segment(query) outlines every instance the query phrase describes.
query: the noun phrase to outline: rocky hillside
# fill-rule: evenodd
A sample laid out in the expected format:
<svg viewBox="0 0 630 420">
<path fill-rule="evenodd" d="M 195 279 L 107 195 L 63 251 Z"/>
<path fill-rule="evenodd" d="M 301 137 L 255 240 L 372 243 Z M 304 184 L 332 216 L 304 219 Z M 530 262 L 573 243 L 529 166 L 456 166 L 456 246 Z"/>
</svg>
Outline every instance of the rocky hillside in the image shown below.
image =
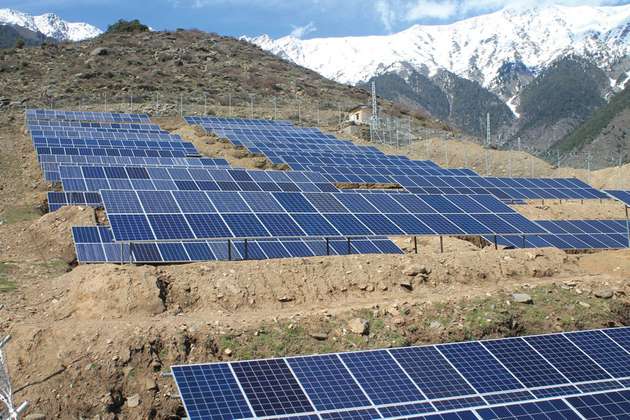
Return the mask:
<svg viewBox="0 0 630 420">
<path fill-rule="evenodd" d="M 571 133 L 554 144 L 553 149 L 564 155 L 572 151 L 579 154 L 590 154 L 593 167 L 602 167 L 621 164 L 630 160 L 630 128 L 630 87 L 626 87 L 623 91 L 614 96 L 609 103 L 595 111 L 590 118 Z M 567 163 L 572 163 L 579 158 L 570 156 Z"/>
<path fill-rule="evenodd" d="M 630 5 L 604 7 L 552 5 L 526 8 L 510 6 L 497 12 L 478 16 L 446 25 L 415 25 L 401 32 L 385 36 L 301 39 L 289 36 L 274 40 L 264 35 L 250 40 L 258 45 L 282 57 L 309 68 L 335 80 L 360 85 L 376 79 L 382 85 L 379 90 L 384 97 L 421 108 L 434 117 L 443 119 L 470 135 L 479 136 L 485 134 L 478 119 L 490 112 L 493 137 L 490 141 L 509 147 L 521 140 L 524 147 L 545 156 L 551 145 L 565 137 L 592 115 L 615 92 L 619 92 L 629 79 L 630 63 L 628 56 L 630 49 Z"/>
<path fill-rule="evenodd" d="M 490 113 L 492 117 L 491 125 L 502 126 L 511 124 L 515 118 L 509 107 L 496 95 L 485 89 L 476 82 L 465 79 L 447 71 L 441 71 L 433 77 L 428 77 L 410 68 L 404 75 L 396 72 L 387 73 L 371 78 L 368 83 L 359 85 L 367 88 L 372 81 L 376 82 L 377 93 L 384 98 L 418 108 L 439 119 L 445 121 L 469 134 L 479 137 L 484 137 L 486 130 L 486 114 Z"/>
<path fill-rule="evenodd" d="M 247 42 L 228 37 L 197 31 L 178 31 L 174 32 L 109 32 L 92 40 L 22 49 L 11 48 L 0 50 L 0 89 L 3 104 L 10 104 L 19 109 L 26 106 L 35 107 L 75 108 L 95 104 L 101 108 L 140 111 L 163 115 L 184 112 L 219 112 L 238 111 L 246 115 L 273 117 L 275 105 L 282 117 L 315 123 L 321 111 L 322 119 L 327 111 L 328 116 L 338 122 L 348 108 L 369 101 L 369 94 L 365 90 L 337 83 L 327 79 L 314 72 L 280 59 Z M 395 114 L 410 113 L 404 109 L 383 100 L 384 111 Z M 414 112 L 414 116 L 425 125 L 433 123 Z"/>
<path fill-rule="evenodd" d="M 40 45 L 46 42 L 55 42 L 55 40 L 46 36 L 40 32 L 32 31 L 28 29 L 10 25 L 4 25 L 0 24 L 0 48 L 12 48 L 19 44 L 19 42 L 23 42 L 25 46 L 31 46 Z"/>
<path fill-rule="evenodd" d="M 570 133 L 582 122 L 589 118 L 593 112 L 606 103 L 606 98 L 611 92 L 610 82 L 606 74 L 591 62 L 579 57 L 566 57 L 555 62 L 546 70 L 525 87 L 521 93 L 518 110 L 520 117 L 516 126 L 516 132 L 510 136 L 513 142 L 520 137 L 532 150 L 546 151 L 557 141 L 563 138 Z"/>
</svg>

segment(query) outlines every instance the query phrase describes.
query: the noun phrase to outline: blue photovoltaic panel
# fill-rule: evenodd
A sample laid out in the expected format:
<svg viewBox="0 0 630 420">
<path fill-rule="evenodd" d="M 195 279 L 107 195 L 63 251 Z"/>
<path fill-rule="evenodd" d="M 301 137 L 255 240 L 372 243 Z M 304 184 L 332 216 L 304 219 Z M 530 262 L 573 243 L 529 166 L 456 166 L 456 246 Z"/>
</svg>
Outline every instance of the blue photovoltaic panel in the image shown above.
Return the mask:
<svg viewBox="0 0 630 420">
<path fill-rule="evenodd" d="M 516 404 L 499 407 L 487 408 L 483 408 L 476 411 L 483 420 L 510 420 L 514 419 L 525 420 L 538 420 L 546 419 L 563 420 L 561 419 L 572 420 L 578 418 L 573 410 L 564 402 L 560 400 L 547 401 Z"/>
<path fill-rule="evenodd" d="M 434 420 L 480 420 L 472 411 L 459 411 L 461 412 L 456 412 L 440 414 L 435 414 L 422 416 L 414 417 L 415 419 Z"/>
<path fill-rule="evenodd" d="M 608 379 L 612 378 L 566 338 L 562 335 L 558 334 L 553 335 L 535 336 L 524 339 L 531 345 L 544 357 L 551 363 L 567 378 L 573 382 L 581 382 Z"/>
<path fill-rule="evenodd" d="M 233 363 L 231 365 L 254 411 L 256 416 L 273 416 L 311 412 L 314 409 L 284 360 L 269 360 Z"/>
<path fill-rule="evenodd" d="M 394 357 L 427 397 L 432 399 L 468 395 L 476 393 L 464 379 L 447 361 L 435 348 L 427 347 L 418 347 L 414 348 L 398 349 L 390 351 Z"/>
<path fill-rule="evenodd" d="M 395 361 L 387 351 L 374 351 L 372 352 L 362 352 L 341 354 L 341 357 L 345 364 L 352 373 L 358 382 L 375 404 L 389 404 L 416 401 L 420 401 L 425 399 L 419 390 Z"/>
<path fill-rule="evenodd" d="M 588 420 L 603 419 L 625 419 L 630 418 L 630 389 L 623 391 L 613 392 L 591 395 L 579 396 L 567 398 L 568 403 L 576 409 L 582 417 Z"/>
<path fill-rule="evenodd" d="M 406 416 L 415 415 L 434 412 L 436 411 L 432 404 L 428 402 L 419 402 L 419 403 L 385 406 L 387 407 L 380 407 L 379 410 L 384 418 L 404 417 Z"/>
<path fill-rule="evenodd" d="M 442 346 L 437 348 L 458 370 L 479 393 L 489 393 L 523 388 L 523 385 L 509 372 L 478 342 L 468 342 Z"/>
<path fill-rule="evenodd" d="M 630 377 L 630 354 L 612 340 L 601 331 L 587 331 L 568 334 L 565 335 L 572 343 L 578 347 L 610 374 L 617 378 L 623 378 Z"/>
<path fill-rule="evenodd" d="M 288 363 L 317 410 L 331 410 L 372 405 L 345 367 L 337 355 L 324 355 L 305 358 L 292 358 L 287 360 Z"/>
<path fill-rule="evenodd" d="M 377 411 L 373 409 L 368 409 L 364 410 L 338 411 L 337 412 L 323 413 L 321 414 L 321 418 L 325 420 L 371 420 L 376 419 L 380 417 Z"/>
<path fill-rule="evenodd" d="M 230 419 L 252 417 L 253 415 L 228 365 L 217 364 L 209 365 L 173 366 L 172 372 L 190 420 L 213 419 L 232 420 Z"/>
<path fill-rule="evenodd" d="M 618 344 L 623 347 L 626 351 L 630 352 L 630 326 L 625 328 L 620 328 L 608 330 L 605 331 L 605 334 L 611 338 Z"/>
<path fill-rule="evenodd" d="M 482 342 L 483 346 L 487 349 L 522 383 L 527 387 L 534 387 L 563 384 L 568 383 L 568 380 L 557 370 L 540 356 L 526 341 L 520 338 L 501 340 Z"/>
</svg>

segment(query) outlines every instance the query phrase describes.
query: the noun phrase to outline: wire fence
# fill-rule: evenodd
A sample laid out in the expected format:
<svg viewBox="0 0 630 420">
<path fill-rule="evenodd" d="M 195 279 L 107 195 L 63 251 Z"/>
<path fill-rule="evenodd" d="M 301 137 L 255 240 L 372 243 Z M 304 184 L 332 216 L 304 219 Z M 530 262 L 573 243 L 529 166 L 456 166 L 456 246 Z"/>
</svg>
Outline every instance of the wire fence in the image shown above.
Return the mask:
<svg viewBox="0 0 630 420">
<path fill-rule="evenodd" d="M 328 130 L 338 131 L 342 130 L 367 142 L 399 148 L 410 146 L 422 140 L 433 150 L 425 150 L 426 159 L 433 158 L 448 168 L 452 163 L 456 166 L 472 167 L 487 175 L 525 176 L 541 176 L 533 159 L 509 157 L 503 169 L 499 171 L 491 151 L 495 146 L 485 145 L 487 152 L 483 159 L 474 166 L 469 166 L 460 159 L 452 159 L 453 153 L 449 152 L 448 141 L 454 137 L 449 131 L 428 127 L 407 116 L 397 117 L 383 114 L 379 117 L 377 125 L 353 124 L 348 121 L 349 111 L 361 103 L 348 100 L 318 100 L 297 96 L 258 96 L 254 94 L 236 94 L 212 95 L 205 92 L 190 92 L 175 94 L 157 91 L 148 93 L 119 92 L 115 94 L 105 91 L 98 94 L 78 96 L 44 97 L 23 103 L 24 108 L 41 108 L 111 112 L 146 113 L 155 117 L 181 117 L 189 115 L 200 115 L 264 119 L 289 120 L 299 126 L 316 126 Z M 529 153 L 544 160 L 553 166 L 589 170 L 622 165 L 630 159 L 629 154 L 621 150 L 594 155 L 586 152 L 563 154 L 553 150 L 542 153 L 519 143 L 517 146 L 507 150 Z M 468 138 L 479 143 L 479 139 Z"/>
</svg>

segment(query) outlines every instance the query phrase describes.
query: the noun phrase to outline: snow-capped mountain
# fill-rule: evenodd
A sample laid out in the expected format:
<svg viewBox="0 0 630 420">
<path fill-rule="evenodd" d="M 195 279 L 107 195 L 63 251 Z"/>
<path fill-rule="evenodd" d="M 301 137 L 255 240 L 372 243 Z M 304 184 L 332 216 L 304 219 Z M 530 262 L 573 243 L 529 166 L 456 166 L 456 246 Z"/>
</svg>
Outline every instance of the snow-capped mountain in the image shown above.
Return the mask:
<svg viewBox="0 0 630 420">
<path fill-rule="evenodd" d="M 0 24 L 4 24 L 22 27 L 34 32 L 38 32 L 59 41 L 79 41 L 96 37 L 103 33 L 100 29 L 90 24 L 77 22 L 66 22 L 57 15 L 50 13 L 37 16 L 34 16 L 11 9 L 0 9 Z"/>
<path fill-rule="evenodd" d="M 599 67 L 609 72 L 612 78 L 618 78 L 615 67 L 630 50 L 630 5 L 603 7 L 550 5 L 525 9 L 508 8 L 491 14 L 478 16 L 448 25 L 416 25 L 404 31 L 386 36 L 324 38 L 304 40 L 289 36 L 274 40 L 265 35 L 248 40 L 269 51 L 339 82 L 354 84 L 367 80 L 375 75 L 399 70 L 402 64 L 409 65 L 427 76 L 433 76 L 441 70 L 447 70 L 459 76 L 474 81 L 502 96 L 508 102 L 512 93 L 502 92 L 503 86 L 499 86 L 502 72 L 513 63 L 536 75 L 557 58 L 572 54 L 593 59 Z"/>
</svg>

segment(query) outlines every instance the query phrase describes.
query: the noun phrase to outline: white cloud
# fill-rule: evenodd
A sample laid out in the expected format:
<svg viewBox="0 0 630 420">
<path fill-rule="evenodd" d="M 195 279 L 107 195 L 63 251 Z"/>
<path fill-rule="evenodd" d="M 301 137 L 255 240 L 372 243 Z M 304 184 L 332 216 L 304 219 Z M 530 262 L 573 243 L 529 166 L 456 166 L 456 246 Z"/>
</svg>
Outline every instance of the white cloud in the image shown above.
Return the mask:
<svg viewBox="0 0 630 420">
<path fill-rule="evenodd" d="M 313 22 L 309 22 L 307 25 L 301 26 L 293 26 L 292 24 L 293 29 L 290 34 L 289 36 L 300 39 L 309 34 L 313 32 L 317 31 L 317 28 Z"/>
<path fill-rule="evenodd" d="M 433 1 L 421 1 L 414 5 L 412 4 L 407 11 L 405 16 L 405 20 L 410 21 L 414 21 L 425 18 L 443 19 L 447 19 L 455 15 L 458 10 L 458 5 L 453 1 L 445 1 L 441 2 Z"/>
<path fill-rule="evenodd" d="M 498 10 L 506 7 L 517 8 L 523 8 L 555 4 L 570 5 L 610 5 L 628 3 L 628 0 L 521 0 L 517 1 L 505 0 L 379 0 L 374 3 L 374 11 L 386 29 L 390 32 L 397 23 L 421 21 L 426 19 L 449 20 L 462 19 L 477 14 L 489 11 Z"/>
<path fill-rule="evenodd" d="M 391 32 L 393 26 L 397 19 L 395 9 L 396 7 L 391 0 L 378 0 L 374 3 L 376 12 L 387 31 Z"/>
</svg>

